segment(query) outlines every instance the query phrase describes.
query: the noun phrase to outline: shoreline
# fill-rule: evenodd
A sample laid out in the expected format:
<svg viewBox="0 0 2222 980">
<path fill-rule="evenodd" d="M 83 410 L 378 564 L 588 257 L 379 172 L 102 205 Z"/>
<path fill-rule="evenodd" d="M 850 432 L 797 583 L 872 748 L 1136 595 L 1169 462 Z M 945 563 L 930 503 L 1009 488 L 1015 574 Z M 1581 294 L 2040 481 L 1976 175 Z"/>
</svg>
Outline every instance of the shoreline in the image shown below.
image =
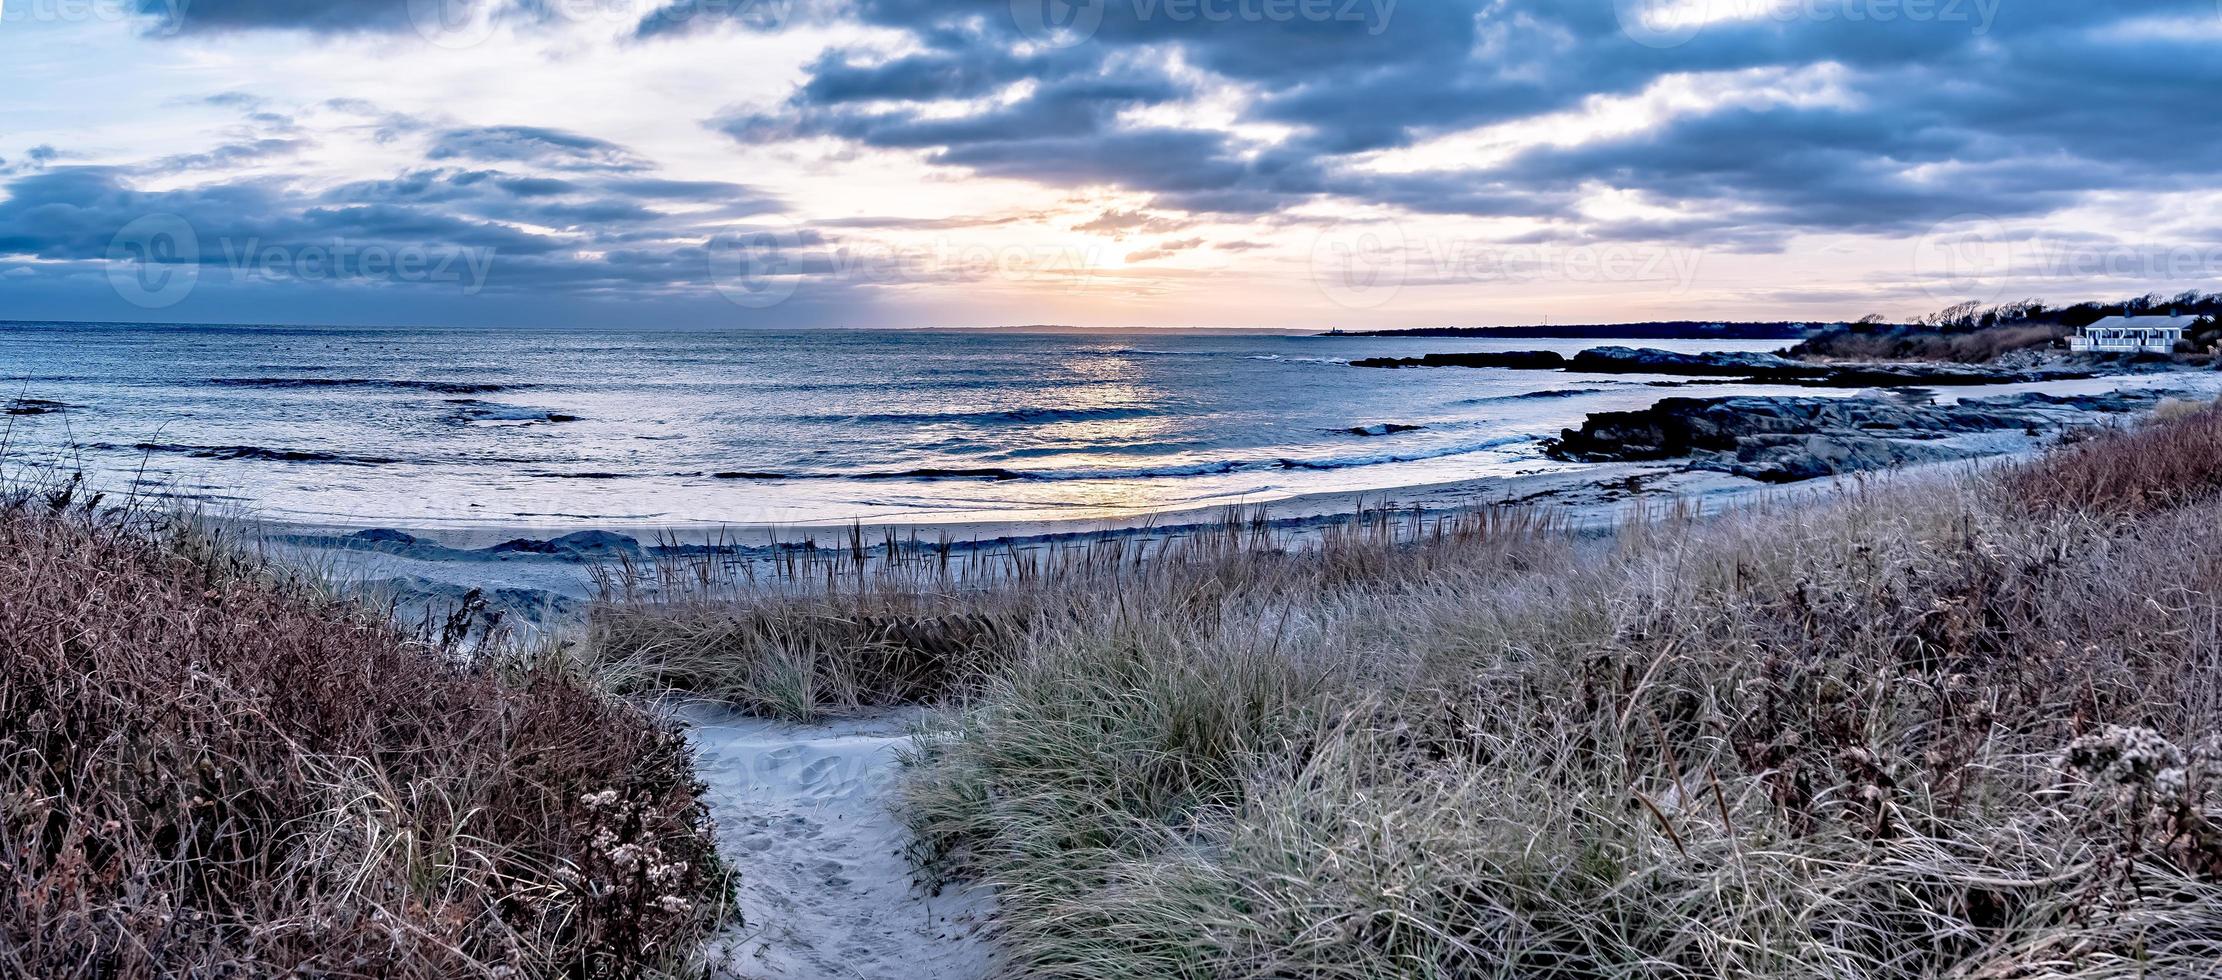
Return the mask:
<svg viewBox="0 0 2222 980">
<path fill-rule="evenodd" d="M 850 524 L 808 526 L 695 525 L 619 530 L 492 525 L 467 529 L 366 528 L 300 524 L 267 518 L 223 518 L 218 521 L 287 564 L 312 568 L 345 587 L 389 603 L 405 621 L 443 617 L 476 590 L 491 609 L 536 627 L 560 625 L 580 614 L 595 591 L 594 571 L 628 560 L 642 564 L 712 554 L 763 567 L 796 548 L 821 554 L 845 551 L 859 529 L 868 555 L 877 557 L 890 530 L 903 543 L 934 547 L 946 536 L 952 553 L 963 555 L 1042 551 L 1106 540 L 1163 541 L 1222 527 L 1230 514 L 1260 515 L 1274 530 L 1301 538 L 1385 509 L 1434 515 L 1496 505 L 1547 510 L 1574 528 L 1610 528 L 1635 508 L 1683 501 L 1710 513 L 1767 495 L 1800 495 L 1810 491 L 1713 472 L 1694 471 L 1668 462 L 1571 464 L 1545 472 L 1408 487 L 1393 493 L 1327 492 L 1252 504 L 1217 505 L 1120 518 L 906 525 Z"/>
<path fill-rule="evenodd" d="M 933 547 L 946 532 L 951 550 L 960 555 L 1037 552 L 1118 539 L 1156 543 L 1222 528 L 1231 513 L 1259 516 L 1270 528 L 1297 541 L 1383 511 L 1434 516 L 1493 507 L 1544 511 L 1567 529 L 1603 533 L 1650 507 L 1691 507 L 1703 514 L 1814 497 L 1836 491 L 1848 481 L 1906 477 L 2031 456 L 2049 441 L 2018 437 L 2012 446 L 1975 458 L 1781 484 L 1686 467 L 1679 462 L 1581 464 L 1578 469 L 1416 486 L 1391 494 L 1332 492 L 1237 507 L 1213 506 L 1124 519 L 916 525 L 847 525 L 804 528 L 701 526 L 662 528 L 654 538 L 596 529 L 535 538 L 536 529 L 492 526 L 467 530 L 331 529 L 264 521 L 242 521 L 233 525 L 287 563 L 315 568 L 349 587 L 388 598 L 405 619 L 420 619 L 458 605 L 474 590 L 493 608 L 536 625 L 556 625 L 580 612 L 595 590 L 593 571 L 627 559 L 640 563 L 713 554 L 767 567 L 785 551 L 843 552 L 853 530 L 861 529 L 868 560 L 878 560 L 887 530 L 918 533 L 897 541 Z"/>
<path fill-rule="evenodd" d="M 400 610 L 428 613 L 459 604 L 475 589 L 492 605 L 538 625 L 568 619 L 593 593 L 592 572 L 599 565 L 712 555 L 746 565 L 802 551 L 885 551 L 885 541 L 965 555 L 1005 551 L 1028 552 L 1114 539 L 1167 540 L 1222 526 L 1234 514 L 1299 538 L 1385 510 L 1433 515 L 1502 505 L 1541 510 L 1572 528 L 1611 528 L 1640 508 L 1670 505 L 1710 513 L 1758 501 L 1809 498 L 1851 478 L 1872 479 L 2031 456 L 2071 427 L 2103 423 L 2124 413 L 2040 408 L 2050 422 L 2042 428 L 1952 433 L 1899 433 L 1892 436 L 1942 458 L 1787 482 L 1771 482 L 1707 467 L 1688 457 L 1635 461 L 1539 462 L 1524 471 L 1404 486 L 1387 490 L 1332 490 L 1255 500 L 1243 499 L 1106 516 L 996 520 L 830 520 L 801 523 L 683 523 L 636 525 L 619 520 L 548 523 L 492 521 L 472 526 L 415 526 L 406 521 L 346 524 L 250 515 L 217 519 L 287 561 L 316 568 L 348 586 L 384 595 Z M 2222 377 L 2204 372 L 2129 375 L 1930 392 L 1937 403 L 2028 393 L 2052 395 L 2139 393 L 2150 400 L 2172 394 L 2211 398 L 2222 386 Z M 1841 398 L 1899 399 L 1905 395 L 1864 390 Z"/>
</svg>

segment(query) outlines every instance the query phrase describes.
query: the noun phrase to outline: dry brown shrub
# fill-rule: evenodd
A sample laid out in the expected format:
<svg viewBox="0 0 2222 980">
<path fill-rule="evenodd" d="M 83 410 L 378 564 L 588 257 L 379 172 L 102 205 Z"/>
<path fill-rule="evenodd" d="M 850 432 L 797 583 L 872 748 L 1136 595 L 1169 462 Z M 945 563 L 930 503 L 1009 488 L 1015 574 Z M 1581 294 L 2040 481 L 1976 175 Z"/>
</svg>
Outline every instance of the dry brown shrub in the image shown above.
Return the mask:
<svg viewBox="0 0 2222 980">
<path fill-rule="evenodd" d="M 2185 413 L 2180 410 L 2144 426 L 2106 430 L 2063 447 L 2043 459 L 2009 468 L 1997 485 L 2006 505 L 2034 512 L 2075 511 L 2110 517 L 2132 517 L 2210 499 L 2222 490 L 2222 411 L 2208 410 Z"/>
<path fill-rule="evenodd" d="M 156 528 L 138 516 L 97 511 L 71 489 L 0 498 L 0 975 L 49 978 L 212 976 L 440 977 L 542 975 L 635 976 L 684 961 L 723 909 L 724 883 L 685 743 L 673 729 L 549 666 L 432 649 L 365 609 L 329 597 L 187 527 Z"/>
</svg>

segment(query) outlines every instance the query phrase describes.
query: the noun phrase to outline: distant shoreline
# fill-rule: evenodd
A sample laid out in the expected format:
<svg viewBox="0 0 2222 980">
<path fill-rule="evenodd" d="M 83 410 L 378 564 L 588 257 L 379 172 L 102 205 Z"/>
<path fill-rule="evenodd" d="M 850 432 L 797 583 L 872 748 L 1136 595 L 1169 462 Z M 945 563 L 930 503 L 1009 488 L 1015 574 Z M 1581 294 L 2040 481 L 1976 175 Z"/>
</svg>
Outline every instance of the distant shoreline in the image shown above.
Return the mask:
<svg viewBox="0 0 2222 980">
<path fill-rule="evenodd" d="M 1295 326 L 1002 324 L 905 326 L 847 325 L 789 328 L 726 326 L 586 327 L 546 324 L 531 329 L 564 332 L 669 332 L 692 333 L 748 332 L 767 333 L 862 332 L 1063 335 L 1136 335 L 1339 337 L 1436 337 L 1526 339 L 1723 340 L 1801 340 L 1835 324 L 1816 321 L 1647 321 L 1623 324 L 1518 325 L 1503 326 L 1431 326 L 1353 330 Z M 301 322 L 259 323 L 216 321 L 158 321 L 82 320 L 10 317 L 0 319 L 0 329 L 28 327 L 205 329 L 210 330 L 371 330 L 500 331 L 518 329 L 508 325 Z"/>
<path fill-rule="evenodd" d="M 1640 323 L 1401 328 L 1331 332 L 1323 336 L 1360 337 L 1449 337 L 1487 339 L 1754 340 L 1802 340 L 1833 324 L 1791 321 L 1728 322 L 1720 321 L 1649 321 Z"/>
</svg>

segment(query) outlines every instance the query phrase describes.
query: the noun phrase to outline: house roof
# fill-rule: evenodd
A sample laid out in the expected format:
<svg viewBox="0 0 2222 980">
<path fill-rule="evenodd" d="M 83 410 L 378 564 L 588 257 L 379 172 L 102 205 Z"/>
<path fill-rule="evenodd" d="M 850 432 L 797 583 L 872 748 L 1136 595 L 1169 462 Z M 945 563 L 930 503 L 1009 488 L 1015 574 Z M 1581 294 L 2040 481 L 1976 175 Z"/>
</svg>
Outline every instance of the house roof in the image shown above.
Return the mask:
<svg viewBox="0 0 2222 980">
<path fill-rule="evenodd" d="M 2194 326 L 2200 318 L 2196 316 L 2109 316 L 2094 322 L 2084 329 L 2107 329 L 2111 328 L 2138 329 L 2170 328 L 2187 330 Z"/>
</svg>

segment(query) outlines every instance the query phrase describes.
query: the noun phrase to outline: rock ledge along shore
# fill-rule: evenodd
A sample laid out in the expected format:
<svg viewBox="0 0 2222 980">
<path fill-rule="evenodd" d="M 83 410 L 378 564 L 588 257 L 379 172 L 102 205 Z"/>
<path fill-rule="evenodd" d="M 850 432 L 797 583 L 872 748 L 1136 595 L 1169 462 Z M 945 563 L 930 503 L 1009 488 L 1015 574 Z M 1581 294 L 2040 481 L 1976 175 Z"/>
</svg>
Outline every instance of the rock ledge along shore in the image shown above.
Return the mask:
<svg viewBox="0 0 2222 980">
<path fill-rule="evenodd" d="M 1841 387 L 1966 386 L 2087 379 L 2112 373 L 2141 373 L 2172 368 L 2167 357 L 2119 358 L 2058 363 L 2030 367 L 1934 362 L 1821 362 L 1797 360 L 1766 352 L 1716 352 L 1689 354 L 1655 349 L 1608 346 L 1581 351 L 1570 357 L 1549 351 L 1438 353 L 1412 358 L 1375 358 L 1352 361 L 1352 366 L 1366 368 L 1497 368 L 1523 370 L 1557 370 L 1594 374 L 1643 374 L 1719 378 L 1742 383 Z"/>
<path fill-rule="evenodd" d="M 1914 398 L 1880 394 L 1849 398 L 1783 397 L 1666 398 L 1646 410 L 1592 414 L 1581 426 L 1545 443 L 1545 454 L 1561 460 L 1590 462 L 1689 459 L 1691 468 L 1721 471 L 1768 482 L 1790 482 L 1850 472 L 1987 455 L 1997 450 L 1952 442 L 1957 436 L 2018 431 L 2032 436 L 2098 420 L 2106 416 L 2152 409 L 2165 392 L 2126 391 L 2095 395 L 2058 396 L 2036 393 L 1964 399 L 1952 404 L 1928 404 Z"/>
</svg>

